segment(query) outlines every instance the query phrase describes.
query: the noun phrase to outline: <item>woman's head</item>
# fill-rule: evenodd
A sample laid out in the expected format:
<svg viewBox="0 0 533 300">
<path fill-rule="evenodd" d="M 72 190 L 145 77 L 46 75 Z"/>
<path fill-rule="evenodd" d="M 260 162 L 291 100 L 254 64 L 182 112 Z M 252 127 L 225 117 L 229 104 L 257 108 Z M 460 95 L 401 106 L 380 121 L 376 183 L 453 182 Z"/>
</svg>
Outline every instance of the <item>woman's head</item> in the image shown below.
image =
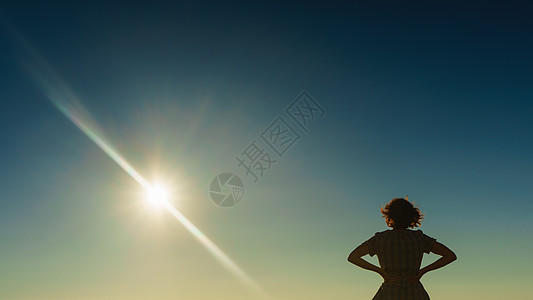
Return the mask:
<svg viewBox="0 0 533 300">
<path fill-rule="evenodd" d="M 399 229 L 412 228 L 420 226 L 423 216 L 418 208 L 414 206 L 411 202 L 403 198 L 394 198 L 383 208 L 381 208 L 381 212 L 386 221 L 387 225 L 395 229 Z"/>
</svg>

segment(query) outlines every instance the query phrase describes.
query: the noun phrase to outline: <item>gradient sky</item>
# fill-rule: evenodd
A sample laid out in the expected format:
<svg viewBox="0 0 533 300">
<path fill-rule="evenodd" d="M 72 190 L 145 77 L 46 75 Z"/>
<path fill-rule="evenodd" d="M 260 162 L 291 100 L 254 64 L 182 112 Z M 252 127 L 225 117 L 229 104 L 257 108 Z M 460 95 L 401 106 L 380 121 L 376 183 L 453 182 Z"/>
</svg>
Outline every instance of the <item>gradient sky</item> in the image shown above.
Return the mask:
<svg viewBox="0 0 533 300">
<path fill-rule="evenodd" d="M 346 1 L 328 5 L 280 2 L 171 4 L 157 1 L 143 3 L 3 1 L 0 5 L 0 136 L 0 299 L 24 300 L 101 299 L 255 299 L 253 293 L 221 266 L 171 214 L 146 207 L 142 188 L 51 103 L 41 85 L 26 71 L 35 63 L 30 51 L 43 57 L 78 98 L 95 128 L 145 179 L 165 181 L 175 192 L 172 202 L 276 300 L 371 299 L 382 281 L 378 275 L 353 266 L 345 260 L 350 251 L 375 233 L 387 229 L 378 208 L 394 197 L 409 195 L 427 216 L 420 229 L 455 250 L 458 260 L 445 268 L 428 274 L 422 280 L 432 299 L 483 300 L 522 299 L 529 297 L 533 265 L 530 256 L 533 249 L 532 229 L 533 111 L 533 24 L 530 7 L 508 2 L 474 1 Z M 308 91 L 328 113 L 312 123 L 309 131 L 256 183 L 236 165 L 235 157 L 267 127 L 303 89 Z M 212 204 L 207 191 L 212 178 L 222 172 L 234 172 L 244 180 L 245 196 L 237 206 L 223 209 Z M 431 255 L 424 257 L 424 265 L 437 258 Z"/>
</svg>

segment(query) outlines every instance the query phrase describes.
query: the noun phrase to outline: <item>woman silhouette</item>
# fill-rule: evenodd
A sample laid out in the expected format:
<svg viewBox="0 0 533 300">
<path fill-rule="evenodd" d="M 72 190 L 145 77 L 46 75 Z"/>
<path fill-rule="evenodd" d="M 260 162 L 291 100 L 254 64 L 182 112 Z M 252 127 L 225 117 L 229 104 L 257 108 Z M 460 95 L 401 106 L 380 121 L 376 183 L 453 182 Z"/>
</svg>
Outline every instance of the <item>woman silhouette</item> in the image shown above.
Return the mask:
<svg viewBox="0 0 533 300">
<path fill-rule="evenodd" d="M 381 211 L 388 226 L 393 229 L 377 233 L 352 251 L 348 257 L 348 261 L 362 268 L 376 272 L 385 280 L 372 300 L 429 300 L 429 296 L 419 280 L 425 273 L 442 267 L 456 260 L 456 254 L 435 239 L 426 235 L 420 230 L 408 230 L 418 226 L 423 217 L 419 209 L 406 199 L 402 198 L 393 198 Z M 443 257 L 425 267 L 420 269 L 423 253 L 429 254 L 431 252 Z M 372 256 L 377 254 L 381 268 L 368 262 L 360 257 L 368 254 Z"/>
</svg>

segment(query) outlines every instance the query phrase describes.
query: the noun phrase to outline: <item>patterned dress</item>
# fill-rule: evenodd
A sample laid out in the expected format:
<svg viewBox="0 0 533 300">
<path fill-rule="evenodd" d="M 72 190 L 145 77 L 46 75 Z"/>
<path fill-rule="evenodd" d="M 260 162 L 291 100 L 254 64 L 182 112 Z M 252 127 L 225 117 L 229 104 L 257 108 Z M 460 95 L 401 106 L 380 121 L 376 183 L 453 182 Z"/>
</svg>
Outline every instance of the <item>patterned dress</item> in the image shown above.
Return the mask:
<svg viewBox="0 0 533 300">
<path fill-rule="evenodd" d="M 391 275 L 396 275 L 400 276 L 401 280 L 397 282 L 384 282 L 372 300 L 430 300 L 429 296 L 420 282 L 412 283 L 407 281 L 408 277 L 416 276 L 420 268 L 423 253 L 430 253 L 431 244 L 437 240 L 426 235 L 420 230 L 406 230 L 389 230 L 377 233 L 371 238 L 365 242 L 369 250 L 370 257 L 377 254 L 380 266 L 386 272 Z"/>
</svg>

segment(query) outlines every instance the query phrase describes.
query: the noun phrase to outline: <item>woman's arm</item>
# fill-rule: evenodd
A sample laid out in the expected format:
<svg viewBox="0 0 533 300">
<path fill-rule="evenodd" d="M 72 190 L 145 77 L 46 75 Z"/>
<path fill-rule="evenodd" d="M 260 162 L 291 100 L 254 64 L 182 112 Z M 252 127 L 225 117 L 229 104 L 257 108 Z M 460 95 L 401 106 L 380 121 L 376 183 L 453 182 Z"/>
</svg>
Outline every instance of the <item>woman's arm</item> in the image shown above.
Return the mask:
<svg viewBox="0 0 533 300">
<path fill-rule="evenodd" d="M 352 251 L 348 257 L 348 261 L 364 269 L 368 270 L 373 271 L 381 275 L 385 281 L 392 282 L 398 281 L 399 277 L 395 275 L 390 275 L 386 273 L 383 269 L 361 258 L 361 257 L 370 253 L 366 244 L 362 244 Z"/>
<path fill-rule="evenodd" d="M 417 276 L 409 278 L 409 281 L 414 282 L 418 281 L 425 273 L 438 269 L 456 260 L 457 258 L 454 252 L 448 248 L 444 245 L 438 242 L 433 242 L 430 249 L 431 252 L 442 256 L 441 258 L 427 266 L 421 269 L 417 275 Z"/>
</svg>

